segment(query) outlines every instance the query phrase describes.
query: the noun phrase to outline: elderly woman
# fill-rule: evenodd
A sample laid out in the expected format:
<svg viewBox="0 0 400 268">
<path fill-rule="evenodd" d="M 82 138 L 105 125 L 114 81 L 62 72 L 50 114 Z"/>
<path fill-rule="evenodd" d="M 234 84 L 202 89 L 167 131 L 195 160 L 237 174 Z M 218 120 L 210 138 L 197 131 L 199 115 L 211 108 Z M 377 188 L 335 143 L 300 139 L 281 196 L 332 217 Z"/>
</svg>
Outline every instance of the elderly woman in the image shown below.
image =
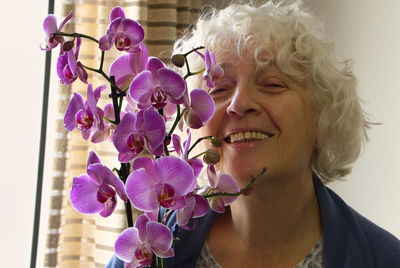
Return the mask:
<svg viewBox="0 0 400 268">
<path fill-rule="evenodd" d="M 215 53 L 217 62 L 224 70 L 212 77 L 212 88 L 196 78 L 191 87 L 207 88 L 215 103 L 215 114 L 203 129 L 203 135 L 212 135 L 223 141 L 219 151 L 221 158 L 217 167 L 221 172 L 231 174 L 242 188 L 266 166 L 267 170 L 255 183 L 251 194 L 239 197 L 223 214 L 217 214 L 210 210 L 206 216 L 196 221 L 196 229 L 189 232 L 178 227 L 173 216 L 168 224 L 178 239 L 174 244 L 175 256 L 167 260 L 167 267 L 329 267 L 333 268 L 344 267 L 400 267 L 400 241 L 356 212 L 324 184 L 340 178 L 351 172 L 351 165 L 358 157 L 363 144 L 367 138 L 366 131 L 368 123 L 362 110 L 356 91 L 356 81 L 349 61 L 338 61 L 332 46 L 324 41 L 318 22 L 297 5 L 277 5 L 269 2 L 260 6 L 233 4 L 221 11 L 211 11 L 201 17 L 193 30 L 176 43 L 175 53 L 183 52 L 200 45 Z M 122 264 L 114 259 L 115 267 Z"/>
</svg>

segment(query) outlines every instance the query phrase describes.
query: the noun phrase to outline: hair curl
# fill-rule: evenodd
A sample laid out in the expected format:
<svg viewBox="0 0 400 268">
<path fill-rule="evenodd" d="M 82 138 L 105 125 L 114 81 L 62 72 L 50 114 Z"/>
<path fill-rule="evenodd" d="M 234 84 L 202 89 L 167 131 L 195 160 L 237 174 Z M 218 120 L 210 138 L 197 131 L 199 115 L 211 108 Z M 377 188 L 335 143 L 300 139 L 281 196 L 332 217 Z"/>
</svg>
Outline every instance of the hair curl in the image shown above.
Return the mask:
<svg viewBox="0 0 400 268">
<path fill-rule="evenodd" d="M 271 1 L 261 5 L 251 4 L 232 4 L 222 10 L 212 9 L 202 14 L 192 30 L 186 32 L 183 37 L 175 42 L 174 53 L 181 53 L 189 50 L 199 45 L 203 45 L 211 51 L 225 55 L 229 53 L 241 57 L 243 52 L 250 47 L 254 52 L 254 58 L 258 66 L 265 64 L 276 64 L 281 71 L 296 80 L 306 80 L 313 104 L 316 119 L 317 139 L 312 162 L 313 171 L 317 173 L 325 183 L 338 179 L 351 172 L 351 166 L 359 156 L 364 144 L 368 139 L 366 131 L 369 125 L 357 94 L 357 82 L 352 70 L 351 59 L 341 60 L 337 58 L 333 43 L 325 41 L 322 24 L 317 21 L 309 12 L 301 8 L 301 3 L 297 1 L 289 4 L 275 4 Z M 198 56 L 190 58 L 191 66 L 200 67 L 202 63 Z"/>
</svg>

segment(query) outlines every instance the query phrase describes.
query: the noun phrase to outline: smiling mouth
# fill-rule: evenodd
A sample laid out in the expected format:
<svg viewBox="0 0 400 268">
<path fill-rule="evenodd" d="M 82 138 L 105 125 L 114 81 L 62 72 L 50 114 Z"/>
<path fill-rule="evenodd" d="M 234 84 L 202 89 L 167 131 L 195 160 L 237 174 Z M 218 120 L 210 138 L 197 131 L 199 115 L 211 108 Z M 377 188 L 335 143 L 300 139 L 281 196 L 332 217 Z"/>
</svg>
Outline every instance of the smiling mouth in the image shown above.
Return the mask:
<svg viewBox="0 0 400 268">
<path fill-rule="evenodd" d="M 230 143 L 235 143 L 252 142 L 267 139 L 272 137 L 274 135 L 265 132 L 253 131 L 248 131 L 244 132 L 239 132 L 231 134 L 225 138 L 224 139 L 225 142 Z"/>
</svg>

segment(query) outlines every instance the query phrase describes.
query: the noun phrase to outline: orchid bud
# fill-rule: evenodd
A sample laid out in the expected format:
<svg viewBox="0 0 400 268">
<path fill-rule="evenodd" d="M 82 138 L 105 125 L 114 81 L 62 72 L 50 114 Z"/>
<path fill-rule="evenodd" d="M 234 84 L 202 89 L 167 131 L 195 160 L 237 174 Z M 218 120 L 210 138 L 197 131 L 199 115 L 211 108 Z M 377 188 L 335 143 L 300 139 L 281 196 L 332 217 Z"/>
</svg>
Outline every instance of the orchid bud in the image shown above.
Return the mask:
<svg viewBox="0 0 400 268">
<path fill-rule="evenodd" d="M 222 145 L 222 141 L 219 139 L 215 137 L 211 137 L 210 142 L 214 147 L 221 147 Z"/>
<path fill-rule="evenodd" d="M 203 157 L 203 161 L 207 164 L 217 164 L 220 160 L 220 156 L 218 152 L 216 150 L 212 149 L 208 149 L 205 153 Z"/>
<path fill-rule="evenodd" d="M 185 56 L 181 54 L 174 54 L 171 59 L 171 62 L 176 66 L 180 68 L 184 66 L 185 64 Z"/>
</svg>

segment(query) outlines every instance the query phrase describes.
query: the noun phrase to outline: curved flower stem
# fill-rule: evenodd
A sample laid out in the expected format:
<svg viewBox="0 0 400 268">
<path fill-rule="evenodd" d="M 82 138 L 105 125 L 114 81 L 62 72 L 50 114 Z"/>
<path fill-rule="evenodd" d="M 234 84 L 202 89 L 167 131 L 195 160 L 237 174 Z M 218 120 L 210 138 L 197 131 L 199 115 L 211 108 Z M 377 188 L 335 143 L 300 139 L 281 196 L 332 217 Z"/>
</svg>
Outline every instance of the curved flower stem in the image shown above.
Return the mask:
<svg viewBox="0 0 400 268">
<path fill-rule="evenodd" d="M 107 75 L 103 70 L 99 70 L 85 65 L 83 65 L 84 68 L 91 71 L 98 73 L 104 77 L 109 83 L 117 89 L 117 91 L 122 93 L 126 91 L 120 89 L 115 83 L 115 82 L 111 80 L 109 76 L 107 76 Z"/>
<path fill-rule="evenodd" d="M 112 120 L 104 116 L 104 118 L 103 116 L 104 120 L 108 121 L 107 122 L 115 125 L 115 121 Z"/>
<path fill-rule="evenodd" d="M 194 148 L 198 143 L 204 139 L 210 139 L 214 136 L 206 136 L 204 137 L 198 138 L 194 144 L 190 147 L 187 153 L 186 157 L 189 158 L 189 154 Z"/>
<path fill-rule="evenodd" d="M 199 157 L 207 153 L 206 152 L 206 151 L 203 152 L 195 156 L 190 158 L 190 159 L 194 159 Z"/>
<path fill-rule="evenodd" d="M 58 36 L 56 35 L 63 36 L 76 37 L 80 37 L 88 39 L 97 43 L 99 43 L 100 42 L 96 39 L 90 36 L 84 34 L 76 33 L 68 34 L 70 33 L 60 32 L 56 32 L 58 33 L 53 33 L 50 39 L 50 41 L 55 37 L 53 36 Z"/>
<path fill-rule="evenodd" d="M 232 193 L 223 192 L 219 192 L 203 195 L 204 198 L 209 198 L 219 196 L 238 196 L 245 193 L 249 190 L 251 186 L 256 180 L 258 178 L 264 174 L 266 172 L 267 168 L 264 167 L 262 171 L 256 177 L 252 177 L 251 181 L 243 188 L 238 192 Z"/>
<path fill-rule="evenodd" d="M 103 69 L 103 65 L 104 61 L 105 51 L 102 51 L 101 56 L 100 65 L 99 70 L 102 71 Z"/>
</svg>

